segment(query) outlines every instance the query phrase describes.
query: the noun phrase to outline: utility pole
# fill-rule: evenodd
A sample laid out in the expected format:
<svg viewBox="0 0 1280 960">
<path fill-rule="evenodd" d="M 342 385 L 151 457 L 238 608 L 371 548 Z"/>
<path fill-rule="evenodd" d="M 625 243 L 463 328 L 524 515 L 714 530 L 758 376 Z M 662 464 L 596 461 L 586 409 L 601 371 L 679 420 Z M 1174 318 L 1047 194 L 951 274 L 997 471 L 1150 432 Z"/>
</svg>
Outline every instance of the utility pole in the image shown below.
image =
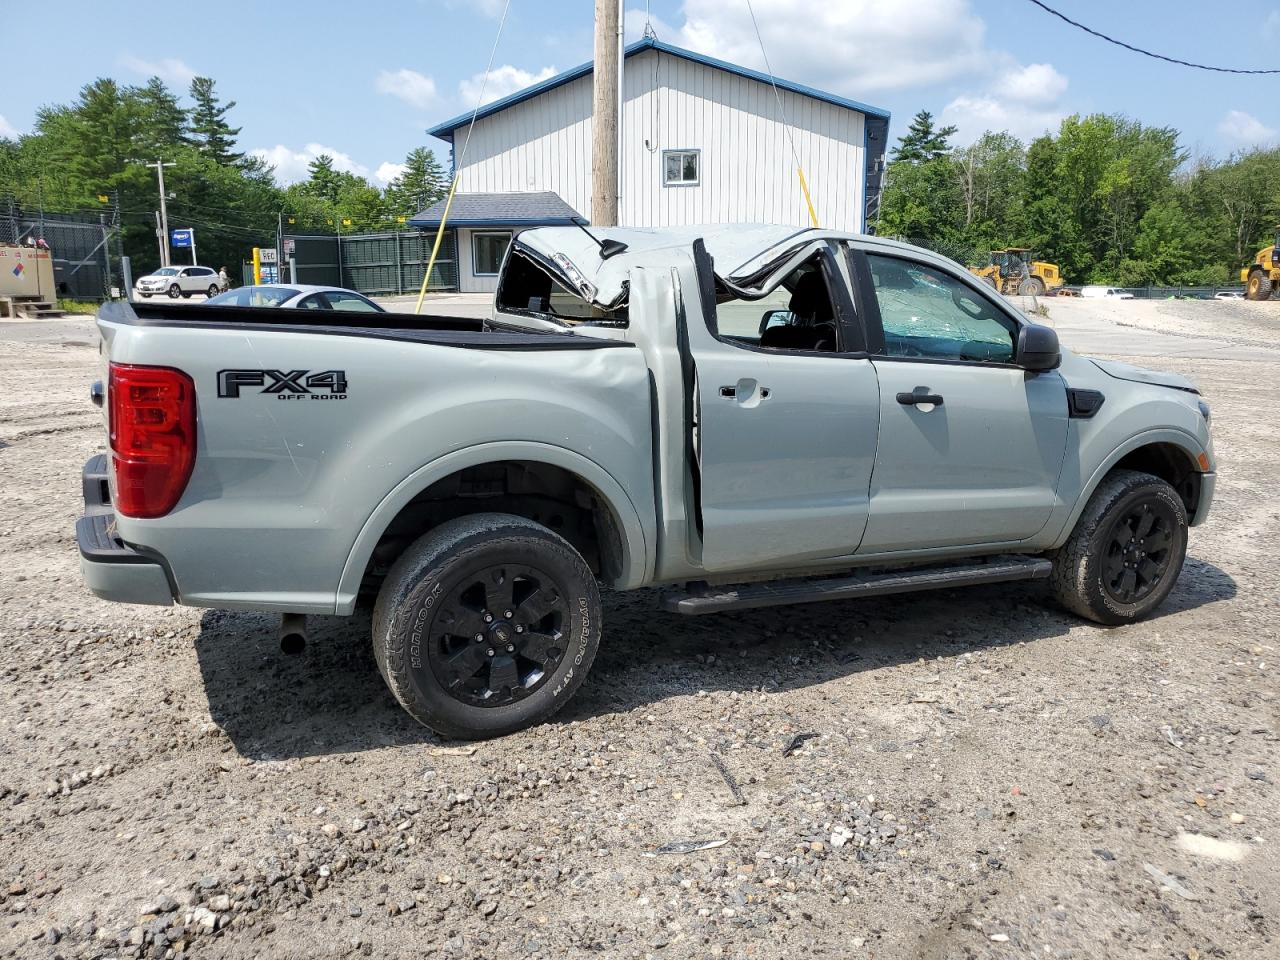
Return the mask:
<svg viewBox="0 0 1280 960">
<path fill-rule="evenodd" d="M 161 224 L 161 219 L 159 211 L 153 211 L 156 219 L 156 235 L 158 244 L 160 260 L 160 267 L 168 266 L 167 249 L 167 238 L 164 233 Z"/>
<path fill-rule="evenodd" d="M 166 163 L 158 159 L 155 163 L 146 162 L 145 166 L 153 168 L 157 171 L 160 202 L 159 219 L 159 227 L 162 232 L 160 249 L 161 255 L 161 266 L 170 266 L 169 247 L 169 240 L 166 199 L 163 170 L 166 167 L 176 166 L 174 162 Z"/>
<path fill-rule="evenodd" d="M 621 24 L 619 0 L 596 0 L 593 81 L 592 152 L 592 183 L 591 222 L 593 226 L 616 226 L 618 222 L 619 159 L 618 155 L 620 50 L 618 40 Z"/>
<path fill-rule="evenodd" d="M 123 226 L 121 210 L 119 188 L 113 191 L 113 223 L 115 231 L 115 238 L 117 253 L 117 258 L 121 265 L 121 293 L 125 300 L 131 299 L 131 292 L 128 288 L 131 282 L 128 272 L 128 265 L 124 256 L 123 235 Z"/>
</svg>

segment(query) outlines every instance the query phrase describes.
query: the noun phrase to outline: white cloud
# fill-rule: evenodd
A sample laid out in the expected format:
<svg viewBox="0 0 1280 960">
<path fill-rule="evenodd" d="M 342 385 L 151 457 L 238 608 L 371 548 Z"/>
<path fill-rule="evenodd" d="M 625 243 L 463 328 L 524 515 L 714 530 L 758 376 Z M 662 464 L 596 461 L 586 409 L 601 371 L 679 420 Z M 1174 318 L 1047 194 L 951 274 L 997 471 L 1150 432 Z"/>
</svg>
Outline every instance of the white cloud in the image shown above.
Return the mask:
<svg viewBox="0 0 1280 960">
<path fill-rule="evenodd" d="M 131 54 L 124 54 L 119 59 L 120 66 L 145 77 L 157 76 L 166 81 L 186 88 L 198 73 L 179 58 L 164 58 L 154 61 L 146 60 Z"/>
<path fill-rule="evenodd" d="M 372 179 L 381 186 L 385 186 L 398 177 L 404 174 L 408 167 L 402 163 L 397 163 L 385 161 L 378 166 L 372 175 Z"/>
<path fill-rule="evenodd" d="M 1247 112 L 1233 109 L 1228 111 L 1217 127 L 1219 133 L 1237 146 L 1256 146 L 1267 145 L 1277 142 L 1280 136 L 1276 129 L 1269 127 Z"/>
<path fill-rule="evenodd" d="M 494 68 L 490 73 L 486 84 L 484 73 L 479 73 L 459 84 L 459 94 L 467 109 L 472 109 L 478 102 L 487 103 L 495 101 L 555 75 L 558 71 L 552 66 L 545 67 L 535 73 L 508 64 Z M 483 100 L 480 100 L 483 86 Z"/>
<path fill-rule="evenodd" d="M 958 131 L 953 140 L 956 145 L 963 146 L 974 141 L 986 131 L 1007 132 L 1026 142 L 1058 127 L 1066 113 L 1052 106 L 1022 103 L 1004 98 L 1001 90 L 997 89 L 991 94 L 965 95 L 954 98 L 942 111 L 939 119 L 942 124 L 956 126 Z"/>
<path fill-rule="evenodd" d="M 0 115 L 0 139 L 17 139 L 20 135 L 19 131 L 8 122 L 3 115 Z"/>
<path fill-rule="evenodd" d="M 879 0 L 845 0 L 817 5 L 807 0 L 754 0 L 754 8 L 772 69 L 777 76 L 856 97 L 874 92 L 927 86 L 989 69 L 989 55 L 985 45 L 985 24 L 965 0 L 915 0 L 910 5 Z M 673 43 L 748 67 L 763 69 L 765 64 L 746 4 L 738 0 L 686 0 L 683 9 L 685 20 L 676 35 L 659 34 Z"/>
<path fill-rule="evenodd" d="M 369 171 L 367 167 L 353 160 L 350 155 L 329 146 L 313 142 L 298 150 L 281 144 L 268 148 L 259 148 L 249 151 L 250 155 L 261 159 L 274 168 L 275 179 L 283 185 L 307 180 L 309 164 L 321 155 L 332 157 L 334 169 L 349 172 L 361 177 L 369 177 Z"/>
<path fill-rule="evenodd" d="M 993 92 L 1002 98 L 1028 104 L 1047 104 L 1055 102 L 1065 93 L 1069 80 L 1048 63 L 1036 63 L 1031 65 L 1013 67 L 1005 72 L 995 84 Z"/>
<path fill-rule="evenodd" d="M 430 109 L 439 99 L 434 79 L 406 67 L 395 71 L 381 70 L 375 79 L 375 86 L 378 92 L 396 97 L 418 109 Z"/>
</svg>

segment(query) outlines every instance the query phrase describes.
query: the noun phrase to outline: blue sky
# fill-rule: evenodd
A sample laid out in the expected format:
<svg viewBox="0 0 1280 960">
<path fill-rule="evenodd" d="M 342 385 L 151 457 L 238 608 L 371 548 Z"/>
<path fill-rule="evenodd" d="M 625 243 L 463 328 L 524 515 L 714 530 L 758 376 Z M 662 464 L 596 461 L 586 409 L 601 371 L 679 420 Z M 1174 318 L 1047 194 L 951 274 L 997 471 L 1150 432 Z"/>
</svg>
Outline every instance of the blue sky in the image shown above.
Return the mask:
<svg viewBox="0 0 1280 960">
<path fill-rule="evenodd" d="M 110 14 L 100 1 L 58 0 L 56 25 L 50 25 L 48 5 L 14 4 L 5 14 L 5 35 L 34 41 L 6 44 L 8 93 L 0 107 L 0 136 L 28 131 L 41 104 L 71 101 L 81 85 L 103 75 L 135 83 L 155 72 L 183 91 L 193 74 L 212 76 L 224 98 L 238 101 L 231 120 L 242 127 L 241 146 L 274 162 L 282 182 L 301 177 L 311 156 L 328 151 L 345 167 L 381 183 L 410 149 L 426 143 L 447 160 L 447 147 L 424 134 L 428 125 L 473 108 L 504 0 L 316 0 L 294 5 L 229 2 L 215 6 L 120 0 Z M 921 107 L 960 127 L 960 143 L 991 127 L 1030 138 L 1072 112 L 1123 112 L 1146 123 L 1176 126 L 1192 156 L 1224 156 L 1235 150 L 1280 142 L 1280 78 L 1213 74 L 1160 63 L 1105 44 L 1060 22 L 1021 0 L 752 0 L 776 74 L 892 110 L 892 140 Z M 1280 67 L 1280 2 L 1211 6 L 1200 0 L 1125 3 L 1114 0 L 1053 0 L 1069 16 L 1121 38 L 1182 59 L 1247 69 Z M 593 0 L 513 0 L 485 100 L 590 59 Z M 744 0 L 651 0 L 651 18 L 660 39 L 752 67 L 763 66 Z M 628 0 L 627 39 L 638 39 L 645 20 L 644 3 Z M 60 55 L 56 68 L 46 59 L 51 36 Z"/>
</svg>

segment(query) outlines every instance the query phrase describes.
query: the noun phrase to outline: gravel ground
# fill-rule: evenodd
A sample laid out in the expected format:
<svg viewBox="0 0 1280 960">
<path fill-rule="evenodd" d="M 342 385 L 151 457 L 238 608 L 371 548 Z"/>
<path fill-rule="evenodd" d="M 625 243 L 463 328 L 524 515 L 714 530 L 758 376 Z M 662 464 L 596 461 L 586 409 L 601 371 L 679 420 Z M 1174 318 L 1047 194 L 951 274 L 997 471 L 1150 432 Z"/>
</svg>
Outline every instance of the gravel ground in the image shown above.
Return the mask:
<svg viewBox="0 0 1280 960">
<path fill-rule="evenodd" d="M 656 613 L 651 594 L 607 597 L 605 641 L 589 682 L 553 724 L 473 747 L 442 743 L 401 714 L 377 676 L 364 619 L 317 618 L 306 654 L 290 659 L 278 652 L 274 623 L 264 616 L 110 605 L 81 587 L 72 527 L 80 508 L 79 467 L 105 444 L 100 415 L 84 398 L 97 363 L 91 326 L 70 321 L 51 334 L 0 326 L 0 476 L 6 492 L 0 514 L 0 955 L 20 957 L 715 957 L 738 958 L 1280 957 L 1280 785 L 1276 687 L 1279 429 L 1257 391 L 1280 374 L 1275 360 L 1139 360 L 1193 375 L 1213 404 L 1220 477 L 1212 522 L 1193 531 L 1186 570 L 1158 618 L 1110 631 L 1061 613 L 1036 583 L 687 619 Z M 1179 333 L 1196 333 L 1196 309 L 1239 309 L 1239 304 L 1159 304 L 1145 324 L 1176 313 Z M 661 851 L 678 840 L 720 844 L 689 853 Z"/>
</svg>

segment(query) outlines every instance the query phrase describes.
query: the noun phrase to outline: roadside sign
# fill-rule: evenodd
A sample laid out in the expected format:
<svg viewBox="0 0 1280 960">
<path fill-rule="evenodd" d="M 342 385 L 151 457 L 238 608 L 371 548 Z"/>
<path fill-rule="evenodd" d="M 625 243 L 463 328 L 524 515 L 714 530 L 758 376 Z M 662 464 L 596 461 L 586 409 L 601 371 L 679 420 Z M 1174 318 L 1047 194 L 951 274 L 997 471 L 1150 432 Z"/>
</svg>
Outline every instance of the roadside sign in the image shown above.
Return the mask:
<svg viewBox="0 0 1280 960">
<path fill-rule="evenodd" d="M 277 251 L 273 246 L 266 248 L 258 248 L 258 257 L 260 262 L 273 264 L 277 262 Z"/>
<path fill-rule="evenodd" d="M 190 248 L 194 246 L 194 228 L 183 228 L 171 230 L 171 246 L 174 248 Z"/>
</svg>

